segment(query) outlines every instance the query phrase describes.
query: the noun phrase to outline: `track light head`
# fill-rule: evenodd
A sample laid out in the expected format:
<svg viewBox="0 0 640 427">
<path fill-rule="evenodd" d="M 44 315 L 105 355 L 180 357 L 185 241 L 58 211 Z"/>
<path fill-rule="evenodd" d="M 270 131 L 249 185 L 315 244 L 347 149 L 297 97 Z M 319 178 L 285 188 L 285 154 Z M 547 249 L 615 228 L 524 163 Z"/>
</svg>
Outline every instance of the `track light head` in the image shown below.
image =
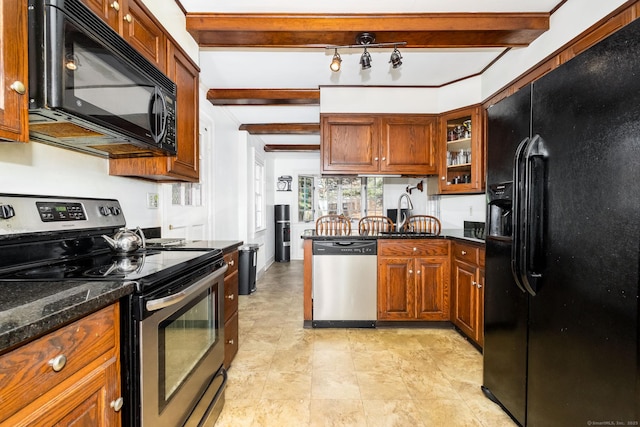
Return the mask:
<svg viewBox="0 0 640 427">
<path fill-rule="evenodd" d="M 371 57 L 366 48 L 366 46 L 360 60 L 361 69 L 364 70 L 371 68 Z"/>
<path fill-rule="evenodd" d="M 396 48 L 398 47 L 394 47 L 394 49 L 391 55 L 389 63 L 391 63 L 393 69 L 399 68 L 402 64 L 402 57 L 400 51 Z"/>
<path fill-rule="evenodd" d="M 335 51 L 330 67 L 331 71 L 336 72 L 340 70 L 342 60 L 336 48 Z"/>
</svg>

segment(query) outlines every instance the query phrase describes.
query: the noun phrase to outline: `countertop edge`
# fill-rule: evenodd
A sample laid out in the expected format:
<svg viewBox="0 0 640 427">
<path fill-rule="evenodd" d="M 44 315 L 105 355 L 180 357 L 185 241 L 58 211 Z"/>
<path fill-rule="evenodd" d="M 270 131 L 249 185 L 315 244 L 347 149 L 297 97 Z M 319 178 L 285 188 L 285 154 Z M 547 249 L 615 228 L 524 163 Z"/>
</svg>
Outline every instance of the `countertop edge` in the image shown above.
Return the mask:
<svg viewBox="0 0 640 427">
<path fill-rule="evenodd" d="M 416 236 L 406 235 L 400 236 L 370 235 L 358 235 L 332 236 L 310 234 L 301 236 L 301 239 L 306 240 L 316 240 L 320 241 L 333 240 L 376 240 L 403 239 L 407 240 L 418 239 L 454 239 L 484 245 L 486 240 L 464 235 L 464 230 L 460 229 L 450 229 L 448 230 L 443 230 L 440 235 L 434 236 L 414 235 Z"/>
</svg>

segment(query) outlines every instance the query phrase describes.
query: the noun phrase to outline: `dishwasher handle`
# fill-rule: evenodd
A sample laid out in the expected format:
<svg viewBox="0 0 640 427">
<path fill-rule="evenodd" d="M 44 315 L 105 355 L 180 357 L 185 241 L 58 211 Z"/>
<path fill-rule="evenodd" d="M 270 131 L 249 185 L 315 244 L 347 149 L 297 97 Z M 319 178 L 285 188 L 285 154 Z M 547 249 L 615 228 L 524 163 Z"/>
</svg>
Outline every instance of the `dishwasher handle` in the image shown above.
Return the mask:
<svg viewBox="0 0 640 427">
<path fill-rule="evenodd" d="M 368 256 L 377 254 L 377 241 L 370 239 L 351 239 L 347 240 L 339 239 L 333 240 L 317 240 L 313 242 L 312 249 L 312 254 L 315 256 L 340 255 L 350 256 L 359 255 L 364 255 Z"/>
</svg>

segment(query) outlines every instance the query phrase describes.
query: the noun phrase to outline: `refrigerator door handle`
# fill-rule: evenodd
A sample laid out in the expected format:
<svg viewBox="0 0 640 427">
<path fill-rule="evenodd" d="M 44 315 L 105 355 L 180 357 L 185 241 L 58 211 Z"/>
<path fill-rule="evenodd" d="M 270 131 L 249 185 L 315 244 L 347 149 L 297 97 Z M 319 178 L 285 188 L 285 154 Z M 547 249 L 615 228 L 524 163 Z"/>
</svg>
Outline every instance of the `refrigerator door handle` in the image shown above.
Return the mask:
<svg viewBox="0 0 640 427">
<path fill-rule="evenodd" d="M 521 256 L 522 237 L 522 216 L 521 207 L 523 194 L 524 172 L 523 155 L 526 147 L 531 138 L 527 137 L 521 141 L 517 149 L 514 157 L 513 178 L 512 227 L 512 243 L 511 266 L 512 274 L 515 282 L 522 292 L 528 292 L 523 283 Z"/>
<path fill-rule="evenodd" d="M 546 196 L 546 166 L 548 155 L 545 142 L 539 135 L 535 135 L 526 148 L 524 154 L 524 163 L 525 167 L 524 176 L 524 225 L 523 229 L 524 235 L 522 258 L 520 266 L 524 285 L 531 295 L 535 295 L 539 290 L 539 280 L 542 276 L 544 237 L 544 216 Z"/>
</svg>

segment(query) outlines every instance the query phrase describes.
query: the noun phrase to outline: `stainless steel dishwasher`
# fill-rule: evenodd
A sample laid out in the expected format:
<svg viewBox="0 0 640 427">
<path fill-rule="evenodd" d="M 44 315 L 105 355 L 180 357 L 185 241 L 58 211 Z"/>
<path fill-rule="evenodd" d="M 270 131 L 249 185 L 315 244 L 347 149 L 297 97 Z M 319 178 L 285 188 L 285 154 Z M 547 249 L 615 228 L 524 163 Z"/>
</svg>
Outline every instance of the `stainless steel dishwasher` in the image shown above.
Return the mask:
<svg viewBox="0 0 640 427">
<path fill-rule="evenodd" d="M 313 254 L 313 327 L 375 327 L 377 315 L 377 240 L 354 240 L 317 240 L 313 242 L 312 250 Z"/>
</svg>

